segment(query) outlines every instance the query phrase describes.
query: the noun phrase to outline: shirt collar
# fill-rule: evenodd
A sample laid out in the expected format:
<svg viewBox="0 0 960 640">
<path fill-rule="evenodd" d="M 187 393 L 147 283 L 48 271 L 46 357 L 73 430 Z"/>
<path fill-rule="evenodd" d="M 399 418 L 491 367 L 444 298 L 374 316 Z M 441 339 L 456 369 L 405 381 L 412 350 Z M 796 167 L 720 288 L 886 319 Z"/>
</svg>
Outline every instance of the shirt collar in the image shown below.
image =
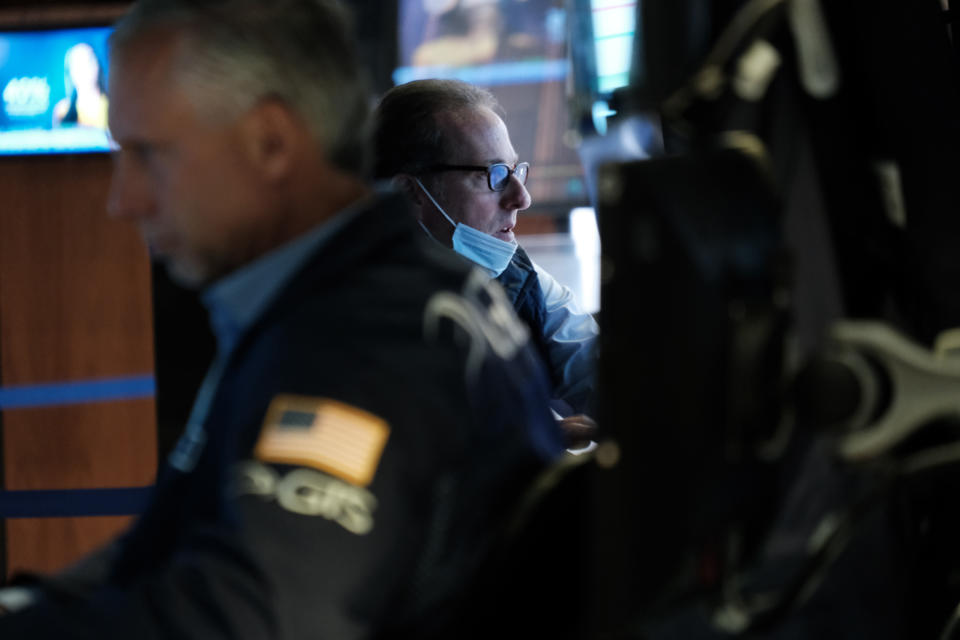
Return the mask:
<svg viewBox="0 0 960 640">
<path fill-rule="evenodd" d="M 296 238 L 232 272 L 209 286 L 200 296 L 209 313 L 210 326 L 217 340 L 218 353 L 228 355 L 240 339 L 257 321 L 284 286 L 319 249 L 367 203 L 367 197 L 341 211 L 327 221 Z"/>
</svg>

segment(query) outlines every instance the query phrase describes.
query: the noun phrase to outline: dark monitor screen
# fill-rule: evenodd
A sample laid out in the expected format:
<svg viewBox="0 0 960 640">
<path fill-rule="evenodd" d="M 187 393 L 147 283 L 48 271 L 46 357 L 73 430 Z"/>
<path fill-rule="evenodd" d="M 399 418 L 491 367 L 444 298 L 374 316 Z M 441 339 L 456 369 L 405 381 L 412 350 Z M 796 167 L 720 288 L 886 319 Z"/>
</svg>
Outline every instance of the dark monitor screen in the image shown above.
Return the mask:
<svg viewBox="0 0 960 640">
<path fill-rule="evenodd" d="M 0 31 L 0 155 L 40 154 L 107 151 L 110 147 L 107 125 L 107 39 L 112 27 L 84 27 L 27 31 Z"/>
</svg>

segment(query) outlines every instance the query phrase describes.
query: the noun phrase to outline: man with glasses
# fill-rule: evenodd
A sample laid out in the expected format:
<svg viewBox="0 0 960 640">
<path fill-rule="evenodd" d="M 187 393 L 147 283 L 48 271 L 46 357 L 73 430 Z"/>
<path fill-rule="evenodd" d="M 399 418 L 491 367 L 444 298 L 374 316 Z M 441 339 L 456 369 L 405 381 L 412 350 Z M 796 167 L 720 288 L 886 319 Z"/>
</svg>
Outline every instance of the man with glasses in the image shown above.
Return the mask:
<svg viewBox="0 0 960 640">
<path fill-rule="evenodd" d="M 571 443 L 581 442 L 596 429 L 592 421 L 595 381 L 594 353 L 598 327 L 591 315 L 580 310 L 569 289 L 561 285 L 527 256 L 514 237 L 519 213 L 532 205 L 531 197 L 524 185 L 531 168 L 515 152 L 496 99 L 490 92 L 456 80 L 429 79 L 412 82 L 392 88 L 383 97 L 375 112 L 376 178 L 390 178 L 408 196 L 420 225 L 432 238 L 474 262 L 501 284 L 521 319 L 530 327 L 531 337 L 551 373 L 555 408 L 564 418 L 561 423 Z"/>
</svg>

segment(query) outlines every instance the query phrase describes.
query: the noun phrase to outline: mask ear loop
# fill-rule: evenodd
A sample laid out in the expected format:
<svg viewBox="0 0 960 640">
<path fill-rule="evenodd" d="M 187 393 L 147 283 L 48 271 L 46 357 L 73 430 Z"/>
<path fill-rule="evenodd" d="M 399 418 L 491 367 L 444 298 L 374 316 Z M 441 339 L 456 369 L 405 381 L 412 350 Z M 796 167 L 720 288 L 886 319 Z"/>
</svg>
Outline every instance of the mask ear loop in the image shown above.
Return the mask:
<svg viewBox="0 0 960 640">
<path fill-rule="evenodd" d="M 417 221 L 418 224 L 428 236 L 432 240 L 439 244 L 440 242 L 429 230 L 423 223 L 419 218 Z"/>
<path fill-rule="evenodd" d="M 439 204 L 436 200 L 424 186 L 418 177 L 413 178 L 424 193 L 449 223 L 455 228 L 457 225 Z"/>
</svg>

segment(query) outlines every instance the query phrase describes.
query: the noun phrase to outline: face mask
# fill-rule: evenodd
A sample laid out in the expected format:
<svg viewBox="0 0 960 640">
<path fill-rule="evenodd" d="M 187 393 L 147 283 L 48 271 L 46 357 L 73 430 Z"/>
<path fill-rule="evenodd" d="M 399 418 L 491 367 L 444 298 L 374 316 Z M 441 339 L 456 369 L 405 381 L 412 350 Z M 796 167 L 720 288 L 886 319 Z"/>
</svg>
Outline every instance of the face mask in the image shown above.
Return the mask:
<svg viewBox="0 0 960 640">
<path fill-rule="evenodd" d="M 423 185 L 418 178 L 414 179 L 430 200 L 449 223 L 455 227 L 452 239 L 453 243 L 453 250 L 482 267 L 494 278 L 500 275 L 507 268 L 517 249 L 517 243 L 504 241 L 482 232 L 462 223 L 455 223 Z"/>
</svg>

